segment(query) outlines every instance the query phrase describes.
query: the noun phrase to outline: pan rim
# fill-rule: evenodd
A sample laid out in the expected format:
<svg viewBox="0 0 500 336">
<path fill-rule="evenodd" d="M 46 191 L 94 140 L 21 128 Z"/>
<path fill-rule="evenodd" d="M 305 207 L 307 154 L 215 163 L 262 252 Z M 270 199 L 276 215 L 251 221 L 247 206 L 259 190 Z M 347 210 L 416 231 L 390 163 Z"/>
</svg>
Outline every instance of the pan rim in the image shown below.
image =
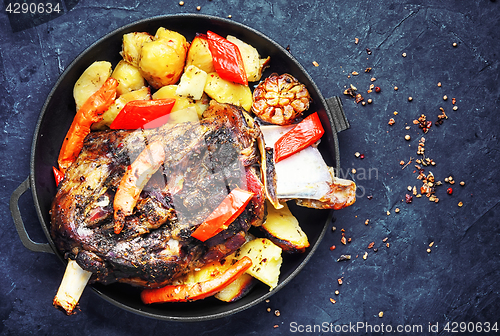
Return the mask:
<svg viewBox="0 0 500 336">
<path fill-rule="evenodd" d="M 187 14 L 170 14 L 150 17 L 137 20 L 117 28 L 97 39 L 77 55 L 59 76 L 47 97 L 41 109 L 36 125 L 31 146 L 30 165 L 30 187 L 38 218 L 51 248 L 63 263 L 67 263 L 56 248 L 49 231 L 50 223 L 46 223 L 40 204 L 37 189 L 35 169 L 36 153 L 42 123 L 55 92 L 65 77 L 82 58 L 100 43 L 108 38 L 139 25 L 154 22 L 158 22 L 172 18 L 204 19 L 219 22 L 226 25 L 235 26 L 248 31 L 276 47 L 280 52 L 291 60 L 308 80 L 313 89 L 318 95 L 320 100 L 319 105 L 327 109 L 326 101 L 318 87 L 309 74 L 296 58 L 279 44 L 261 32 L 244 24 L 227 19 L 211 15 L 186 13 Z M 160 315 L 133 307 L 118 301 L 91 285 L 92 290 L 107 301 L 120 308 L 147 317 L 162 320 L 181 322 L 196 322 L 222 318 L 245 310 L 258 304 L 273 295 L 289 283 L 307 264 L 319 246 L 325 234 L 334 212 L 330 211 L 315 243 L 310 248 L 307 254 L 297 267 L 271 291 L 240 306 L 221 312 L 199 316 L 182 316 Z M 335 159 L 338 168 L 339 164 L 337 132 L 333 131 Z"/>
</svg>

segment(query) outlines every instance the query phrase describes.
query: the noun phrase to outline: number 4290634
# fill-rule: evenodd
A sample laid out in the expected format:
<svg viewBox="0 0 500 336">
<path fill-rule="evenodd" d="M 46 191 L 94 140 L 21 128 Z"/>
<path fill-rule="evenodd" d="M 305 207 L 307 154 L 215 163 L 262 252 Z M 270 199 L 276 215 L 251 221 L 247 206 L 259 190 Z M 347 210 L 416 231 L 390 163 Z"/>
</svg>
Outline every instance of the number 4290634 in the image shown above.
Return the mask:
<svg viewBox="0 0 500 336">
<path fill-rule="evenodd" d="M 16 3 L 8 3 L 5 9 L 6 12 L 10 14 L 25 14 L 29 13 L 34 14 L 50 14 L 54 12 L 57 13 L 61 12 L 62 10 L 59 3 L 52 4 L 51 2 L 45 3 L 20 3 L 14 2 Z"/>
<path fill-rule="evenodd" d="M 487 333 L 492 332 L 497 333 L 499 330 L 499 328 L 496 321 L 494 324 L 487 322 L 467 322 L 469 323 L 463 322 L 460 323 L 456 322 L 449 322 L 444 326 L 443 331 L 455 333 L 462 333 L 466 332 L 473 333 L 478 333 L 485 332 Z"/>
</svg>

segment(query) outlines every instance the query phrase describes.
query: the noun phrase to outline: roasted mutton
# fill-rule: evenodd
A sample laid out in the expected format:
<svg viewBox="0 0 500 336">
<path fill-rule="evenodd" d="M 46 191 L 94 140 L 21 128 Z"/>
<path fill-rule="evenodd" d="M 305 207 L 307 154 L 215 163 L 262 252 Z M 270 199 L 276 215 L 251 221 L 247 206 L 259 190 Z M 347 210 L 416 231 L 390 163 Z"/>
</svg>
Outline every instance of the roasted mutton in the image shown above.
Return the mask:
<svg viewBox="0 0 500 336">
<path fill-rule="evenodd" d="M 86 137 L 83 148 L 76 161 L 67 170 L 54 199 L 51 210 L 51 235 L 58 248 L 70 262 L 65 278 L 76 272 L 74 287 L 82 287 L 86 280 L 106 284 L 121 282 L 144 288 L 157 288 L 169 284 L 190 271 L 213 261 L 220 260 L 243 246 L 250 226 L 261 226 L 265 218 L 266 197 L 274 207 L 280 208 L 277 177 L 272 158 L 272 151 L 266 145 L 260 128 L 242 108 L 213 101 L 199 122 L 188 122 L 177 124 L 166 124 L 159 128 L 146 130 L 116 130 L 92 132 Z M 242 213 L 224 230 L 204 242 L 190 236 L 193 232 L 225 198 L 235 188 L 251 191 L 254 195 Z M 81 292 L 75 294 L 65 287 L 66 297 L 56 297 L 53 304 L 71 315 Z M 354 202 L 352 195 L 356 188 L 352 182 L 349 186 L 348 202 L 344 200 L 344 205 Z"/>
</svg>

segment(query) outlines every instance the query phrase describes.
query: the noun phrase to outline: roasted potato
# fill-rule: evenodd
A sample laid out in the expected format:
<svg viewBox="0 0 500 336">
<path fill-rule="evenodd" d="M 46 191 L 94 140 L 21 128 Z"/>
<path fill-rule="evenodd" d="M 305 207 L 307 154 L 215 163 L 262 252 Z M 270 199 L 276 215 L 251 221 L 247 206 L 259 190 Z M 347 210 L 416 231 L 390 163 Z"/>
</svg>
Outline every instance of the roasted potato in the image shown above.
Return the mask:
<svg viewBox="0 0 500 336">
<path fill-rule="evenodd" d="M 200 100 L 204 92 L 204 89 L 207 77 L 207 73 L 204 71 L 193 65 L 188 65 L 185 69 L 184 73 L 182 75 L 176 91 L 176 94 L 183 97 L 191 98 L 195 100 Z"/>
<path fill-rule="evenodd" d="M 213 63 L 212 56 L 211 52 L 210 52 L 206 35 L 198 34 L 192 41 L 187 54 L 186 61 L 186 67 L 193 65 L 206 72 L 206 73 L 215 72 L 215 68 Z"/>
<path fill-rule="evenodd" d="M 176 92 L 177 92 L 178 85 L 169 85 L 161 88 L 153 94 L 152 99 L 172 98 L 177 99 L 171 111 L 171 113 L 178 111 L 187 109 L 189 107 L 195 107 L 198 114 L 200 117 L 203 112 L 208 106 L 208 100 L 206 97 L 202 97 L 202 99 L 198 101 L 195 101 L 189 98 L 183 97 L 178 96 Z"/>
<path fill-rule="evenodd" d="M 233 302 L 238 300 L 247 294 L 253 287 L 256 283 L 256 279 L 249 274 L 245 273 L 215 295 L 215 298 L 225 302 Z"/>
<path fill-rule="evenodd" d="M 133 33 L 124 34 L 122 39 L 123 41 L 122 46 L 122 50 L 120 53 L 124 60 L 138 68 L 142 47 L 145 43 L 153 41 L 153 36 L 147 33 L 143 32 L 131 32 Z"/>
<path fill-rule="evenodd" d="M 266 59 L 261 59 L 257 49 L 233 36 L 229 35 L 225 38 L 235 44 L 238 48 L 242 57 L 244 66 L 248 81 L 251 82 L 259 81 L 261 78 L 263 70 L 269 65 L 270 61 L 270 57 L 264 58 Z"/>
<path fill-rule="evenodd" d="M 99 122 L 93 124 L 91 128 L 93 130 L 103 130 L 108 129 L 111 124 L 118 114 L 129 101 L 140 100 L 151 100 L 150 89 L 146 87 L 144 87 L 138 90 L 125 93 L 118 97 L 115 101 L 103 115 L 103 119 Z"/>
<path fill-rule="evenodd" d="M 249 112 L 252 105 L 252 93 L 249 87 L 247 86 L 235 83 L 223 79 L 215 72 L 213 72 L 208 74 L 207 80 L 204 89 L 208 96 L 220 103 L 230 103 L 242 107 Z"/>
<path fill-rule="evenodd" d="M 106 61 L 96 61 L 89 66 L 82 74 L 76 82 L 74 86 L 73 93 L 76 105 L 76 108 L 78 111 L 88 98 L 98 90 L 111 75 L 111 63 Z"/>
<path fill-rule="evenodd" d="M 277 209 L 268 202 L 267 211 L 268 211 L 266 220 L 260 228 L 264 233 L 267 238 L 280 247 L 284 251 L 290 253 L 301 253 L 305 252 L 306 248 L 310 246 L 307 236 L 301 228 L 298 221 L 290 211 L 286 203 L 284 205 L 282 209 Z"/>
<path fill-rule="evenodd" d="M 141 49 L 139 64 L 139 68 L 143 76 L 151 86 L 157 89 L 167 85 L 175 84 L 181 76 L 184 68 L 186 55 L 189 45 L 184 36 L 178 33 L 161 27 L 158 30 L 153 41 L 144 43 Z"/>
<path fill-rule="evenodd" d="M 110 76 L 114 78 L 120 83 L 117 88 L 117 92 L 118 96 L 119 96 L 125 93 L 141 89 L 145 86 L 145 81 L 140 72 L 138 68 L 123 60 L 121 60 L 117 65 Z"/>
<path fill-rule="evenodd" d="M 172 112 L 169 115 L 168 123 L 173 124 L 175 124 L 187 122 L 192 122 L 199 121 L 199 117 L 195 106 L 190 106 L 185 109 Z"/>
<path fill-rule="evenodd" d="M 236 251 L 235 257 L 236 261 L 244 257 L 242 256 L 247 256 L 252 260 L 253 264 L 246 272 L 257 279 L 270 286 L 270 290 L 274 289 L 278 284 L 280 269 L 282 262 L 282 249 L 276 245 L 271 240 L 264 238 L 257 238 L 244 244 L 240 249 Z"/>
</svg>

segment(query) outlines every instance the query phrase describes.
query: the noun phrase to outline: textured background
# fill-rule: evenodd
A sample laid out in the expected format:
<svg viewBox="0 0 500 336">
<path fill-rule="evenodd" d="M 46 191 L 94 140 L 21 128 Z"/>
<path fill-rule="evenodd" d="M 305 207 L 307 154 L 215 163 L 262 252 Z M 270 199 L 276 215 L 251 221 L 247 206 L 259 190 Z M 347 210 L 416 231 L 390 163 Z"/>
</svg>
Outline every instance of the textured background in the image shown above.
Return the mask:
<svg viewBox="0 0 500 336">
<path fill-rule="evenodd" d="M 0 335 L 79 335 L 94 334 L 117 335 L 157 334 L 207 335 L 290 334 L 292 321 L 302 325 L 329 323 L 336 325 L 363 322 L 372 325 L 422 325 L 426 331 L 429 323 L 439 323 L 440 329 L 448 322 L 500 322 L 500 235 L 499 151 L 500 115 L 499 111 L 500 5 L 497 1 L 442 0 L 300 1 L 186 0 L 183 7 L 175 1 L 148 1 L 75 0 L 59 2 L 64 12 L 52 17 L 0 13 L 0 112 L 2 123 L 0 150 L 2 184 L 0 188 L 0 268 L 4 274 L 0 280 Z M 272 298 L 236 315 L 213 321 L 185 324 L 153 320 L 119 309 L 87 290 L 81 300 L 82 312 L 68 318 L 50 306 L 63 272 L 63 265 L 54 255 L 31 252 L 24 248 L 15 231 L 8 207 L 10 195 L 28 175 L 32 136 L 40 109 L 57 78 L 75 57 L 97 39 L 116 28 L 142 18 L 170 13 L 199 13 L 227 17 L 261 31 L 291 52 L 310 74 L 325 97 L 340 95 L 352 128 L 339 134 L 342 173 L 359 185 L 359 197 L 355 205 L 335 213 L 337 231 L 329 230 L 318 250 L 302 272 Z M 456 182 L 452 196 L 446 194 L 448 183 L 437 189 L 438 203 L 429 202 L 425 196 L 410 203 L 402 202 L 409 186 L 420 186 L 413 162 L 403 170 L 399 161 L 417 157 L 416 150 L 422 132 L 411 122 L 422 113 L 435 122 L 442 106 L 449 117 L 440 127 L 433 126 L 426 135 L 426 155 L 437 163 L 431 170 L 439 181 L 452 174 Z M 20 207 L 33 240 L 44 242 L 30 194 L 21 197 Z M 352 84 L 372 103 L 364 106 L 343 95 L 344 88 Z M 372 76 L 381 93 L 366 93 Z M 344 246 L 340 242 L 342 227 L 353 242 Z M 335 260 L 342 254 L 352 254 L 351 261 L 339 263 Z M 451 97 L 456 98 L 457 111 L 452 110 Z M 373 241 L 378 252 L 366 247 Z M 355 151 L 364 154 L 364 159 L 356 158 Z M 397 122 L 392 126 L 387 125 L 390 117 Z M 433 241 L 432 253 L 425 252 Z M 412 137 L 410 141 L 403 140 L 406 133 Z M 339 286 L 336 279 L 343 277 L 343 284 Z M 363 71 L 372 66 L 369 75 Z"/>
</svg>

